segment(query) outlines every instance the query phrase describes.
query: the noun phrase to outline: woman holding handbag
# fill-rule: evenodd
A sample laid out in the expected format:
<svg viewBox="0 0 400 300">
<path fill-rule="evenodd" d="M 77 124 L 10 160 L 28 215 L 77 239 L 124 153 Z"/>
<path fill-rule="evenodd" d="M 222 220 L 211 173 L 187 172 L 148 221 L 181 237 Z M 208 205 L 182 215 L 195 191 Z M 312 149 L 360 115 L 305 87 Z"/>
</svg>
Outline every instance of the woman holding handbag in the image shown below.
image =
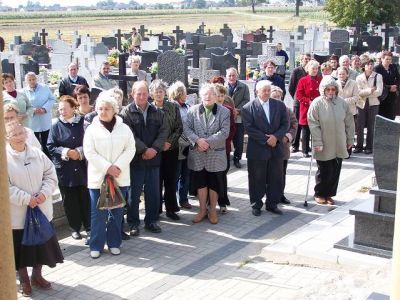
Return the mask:
<svg viewBox="0 0 400 300">
<path fill-rule="evenodd" d="M 122 120 L 117 114 L 118 110 L 118 104 L 115 98 L 109 93 L 101 93 L 96 101 L 96 111 L 98 115 L 96 116 L 86 130 L 83 143 L 83 148 L 84 154 L 88 162 L 88 185 L 91 201 L 91 225 L 90 252 L 91 258 L 98 258 L 103 250 L 106 241 L 111 254 L 116 255 L 120 254 L 120 247 L 122 240 L 121 229 L 123 214 L 123 207 L 108 209 L 99 209 L 97 206 L 100 195 L 100 190 L 106 175 L 112 176 L 125 198 L 127 198 L 130 184 L 130 163 L 135 154 L 135 141 L 131 130 Z"/>
<path fill-rule="evenodd" d="M 11 122 L 6 124 L 6 137 L 7 143 L 6 147 L 9 183 L 10 202 L 14 249 L 15 263 L 19 275 L 20 283 L 20 289 L 23 295 L 27 297 L 32 294 L 32 285 L 42 289 L 51 289 L 51 283 L 44 279 L 42 275 L 42 265 L 46 265 L 52 268 L 58 263 L 63 263 L 63 256 L 54 231 L 49 239 L 45 242 L 38 245 L 32 245 L 28 246 L 23 244 L 24 227 L 28 206 L 31 208 L 39 207 L 41 211 L 50 223 L 53 218 L 52 195 L 57 185 L 57 177 L 55 169 L 52 163 L 42 151 L 26 143 L 26 132 L 23 126 L 17 122 Z M 27 267 L 33 267 L 31 279 L 28 277 Z"/>
</svg>

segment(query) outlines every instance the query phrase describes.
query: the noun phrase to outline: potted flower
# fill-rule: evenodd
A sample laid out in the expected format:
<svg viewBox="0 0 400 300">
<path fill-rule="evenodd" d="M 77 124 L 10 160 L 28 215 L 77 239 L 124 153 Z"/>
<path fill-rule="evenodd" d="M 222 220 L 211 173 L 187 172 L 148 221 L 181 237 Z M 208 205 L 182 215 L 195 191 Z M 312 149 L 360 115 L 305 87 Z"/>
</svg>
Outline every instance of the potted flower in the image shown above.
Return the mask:
<svg viewBox="0 0 400 300">
<path fill-rule="evenodd" d="M 118 49 L 114 48 L 109 51 L 109 56 L 108 54 L 107 60 L 110 64 L 111 66 L 116 67 L 118 66 L 119 60 L 120 51 Z"/>
<path fill-rule="evenodd" d="M 149 68 L 148 68 L 152 78 L 152 80 L 155 80 L 157 76 L 158 70 L 158 64 L 157 62 L 153 62 Z"/>
<path fill-rule="evenodd" d="M 180 54 L 185 55 L 185 49 L 178 47 L 180 48 L 176 48 L 175 51 L 176 53 Z"/>
</svg>

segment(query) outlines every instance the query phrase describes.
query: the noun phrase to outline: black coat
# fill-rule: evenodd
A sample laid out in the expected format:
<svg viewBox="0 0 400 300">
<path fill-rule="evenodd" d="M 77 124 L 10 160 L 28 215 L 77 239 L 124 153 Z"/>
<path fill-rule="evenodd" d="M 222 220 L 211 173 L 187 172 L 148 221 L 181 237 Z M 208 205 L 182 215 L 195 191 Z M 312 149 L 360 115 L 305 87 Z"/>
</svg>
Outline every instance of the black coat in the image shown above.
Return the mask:
<svg viewBox="0 0 400 300">
<path fill-rule="evenodd" d="M 169 129 L 163 112 L 152 105 L 148 104 L 146 123 L 142 112 L 138 110 L 135 103 L 130 103 L 121 111 L 120 115 L 125 123 L 130 127 L 134 135 L 136 146 L 136 152 L 134 158 L 131 163 L 131 167 L 156 167 L 160 165 L 161 158 L 161 154 L 164 144 L 166 141 L 169 133 Z M 153 148 L 157 151 L 157 155 L 152 160 L 143 160 L 142 155 L 148 148 Z"/>
<path fill-rule="evenodd" d="M 59 88 L 59 93 L 60 97 L 64 95 L 68 95 L 73 96 L 73 92 L 76 86 L 79 85 L 85 85 L 88 89 L 89 87 L 89 86 L 85 78 L 80 76 L 77 77 L 77 81 L 75 83 L 70 80 L 69 76 L 67 76 L 60 81 Z"/>
<path fill-rule="evenodd" d="M 62 153 L 65 148 L 76 149 L 83 153 L 82 148 L 83 144 L 84 130 L 83 126 L 84 122 L 84 118 L 80 116 L 76 116 L 75 120 L 72 123 L 64 122 L 58 119 L 54 122 L 50 130 L 47 143 L 47 147 L 51 156 L 51 158 L 55 166 L 60 186 L 72 187 L 76 186 L 87 185 L 87 167 L 85 159 L 79 160 L 69 160 L 67 161 L 62 159 Z"/>
</svg>

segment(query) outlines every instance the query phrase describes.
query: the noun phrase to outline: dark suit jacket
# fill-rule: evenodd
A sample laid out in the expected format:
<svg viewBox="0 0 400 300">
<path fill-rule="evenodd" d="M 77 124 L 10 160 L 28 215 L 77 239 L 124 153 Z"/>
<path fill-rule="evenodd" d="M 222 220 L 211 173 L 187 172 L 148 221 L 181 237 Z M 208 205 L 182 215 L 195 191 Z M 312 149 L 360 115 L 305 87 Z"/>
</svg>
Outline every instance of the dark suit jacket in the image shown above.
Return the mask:
<svg viewBox="0 0 400 300">
<path fill-rule="evenodd" d="M 268 121 L 263 108 L 258 97 L 244 106 L 242 110 L 242 117 L 244 126 L 248 134 L 247 155 L 247 159 L 267 160 L 271 158 L 283 159 L 283 155 L 284 153 L 282 140 L 286 133 L 289 126 L 287 112 L 285 104 L 281 101 L 270 98 L 270 123 Z M 278 140 L 277 145 L 273 148 L 268 145 L 267 142 L 266 134 L 273 134 Z"/>
<path fill-rule="evenodd" d="M 283 99 L 285 98 L 286 92 L 285 83 L 281 76 L 277 75 L 279 74 L 275 74 L 270 77 L 271 76 L 264 75 L 258 79 L 257 79 L 256 83 L 254 87 L 254 91 L 255 97 L 257 96 L 256 91 L 256 87 L 258 82 L 264 80 L 268 80 L 273 83 L 271 84 L 282 89 L 283 93 Z"/>
<path fill-rule="evenodd" d="M 288 89 L 289 93 L 292 97 L 294 101 L 294 106 L 297 106 L 298 108 L 299 104 L 297 100 L 296 102 L 295 95 L 296 91 L 299 80 L 303 77 L 307 75 L 307 73 L 302 66 L 300 66 L 294 69 L 293 70 L 290 79 Z"/>
<path fill-rule="evenodd" d="M 88 89 L 89 87 L 89 86 L 85 78 L 81 76 L 78 76 L 77 79 L 76 83 L 73 83 L 70 79 L 68 75 L 60 81 L 59 88 L 59 93 L 60 97 L 64 95 L 68 95 L 73 96 L 73 92 L 76 86 L 79 85 L 85 85 Z"/>
</svg>

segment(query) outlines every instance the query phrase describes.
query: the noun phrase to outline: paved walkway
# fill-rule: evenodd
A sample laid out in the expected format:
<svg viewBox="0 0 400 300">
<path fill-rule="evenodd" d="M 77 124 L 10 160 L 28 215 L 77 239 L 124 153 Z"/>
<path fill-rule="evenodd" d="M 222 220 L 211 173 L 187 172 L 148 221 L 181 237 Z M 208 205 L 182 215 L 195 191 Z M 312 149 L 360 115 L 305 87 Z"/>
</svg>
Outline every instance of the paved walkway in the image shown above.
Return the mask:
<svg viewBox="0 0 400 300">
<path fill-rule="evenodd" d="M 368 273 L 363 267 L 347 266 L 345 262 L 341 265 L 331 261 L 303 260 L 292 254 L 293 259 L 289 260 L 289 253 L 277 258 L 264 249 L 317 219 L 327 215 L 336 207 L 320 206 L 311 201 L 307 209 L 303 206 L 309 163 L 309 159 L 305 159 L 298 153 L 293 155 L 289 164 L 287 181 L 286 196 L 292 201 L 292 205 L 282 206 L 284 212 L 283 216 L 276 216 L 264 211 L 260 217 L 253 216 L 249 207 L 246 165 L 240 170 L 233 168 L 228 176 L 230 200 L 232 204 L 227 215 L 221 216 L 218 225 L 212 225 L 207 221 L 194 225 L 190 221 L 198 209 L 180 211 L 182 220 L 177 223 L 161 216 L 162 234 L 152 234 L 141 229 L 141 235 L 123 243 L 121 256 L 113 256 L 106 251 L 99 259 L 94 260 L 89 257 L 89 249 L 80 241 L 76 241 L 69 237 L 60 239 L 60 244 L 65 254 L 65 262 L 53 269 L 44 268 L 45 277 L 53 282 L 53 290 L 45 292 L 34 290 L 34 299 L 239 299 L 364 299 L 374 291 L 387 293 L 387 287 L 371 284 L 377 278 L 388 280 L 389 265 L 385 264 L 378 267 L 368 266 Z M 371 157 L 362 154 L 344 161 L 337 200 L 339 206 L 345 204 L 353 198 L 363 186 L 370 186 L 373 170 Z M 310 196 L 314 185 L 314 177 L 310 184 Z M 191 203 L 197 206 L 197 201 L 193 199 Z M 314 164 L 313 176 L 316 168 Z"/>
</svg>

